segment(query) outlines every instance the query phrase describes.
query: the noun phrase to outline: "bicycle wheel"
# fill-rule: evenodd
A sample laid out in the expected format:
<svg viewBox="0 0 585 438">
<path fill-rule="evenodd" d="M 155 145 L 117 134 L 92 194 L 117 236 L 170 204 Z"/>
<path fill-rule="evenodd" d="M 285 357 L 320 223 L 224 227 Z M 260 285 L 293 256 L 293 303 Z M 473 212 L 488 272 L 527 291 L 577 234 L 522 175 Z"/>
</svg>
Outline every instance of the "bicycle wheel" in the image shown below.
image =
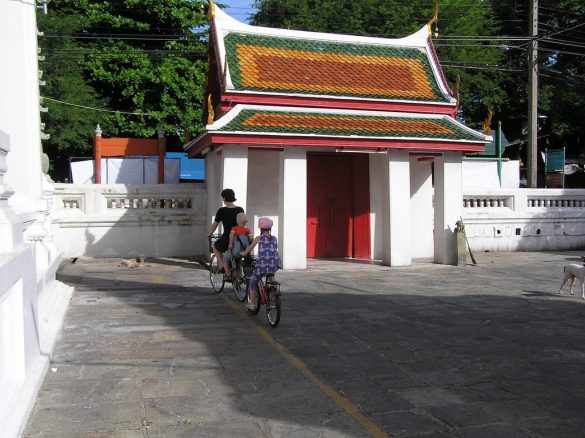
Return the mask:
<svg viewBox="0 0 585 438">
<path fill-rule="evenodd" d="M 246 301 L 247 295 L 247 289 L 244 281 L 242 278 L 233 276 L 235 277 L 234 278 L 232 282 L 233 292 L 235 297 L 239 302 L 243 302 Z"/>
<path fill-rule="evenodd" d="M 279 324 L 281 313 L 281 305 L 280 296 L 275 294 L 275 288 L 272 286 L 266 286 L 266 312 L 268 321 L 271 327 L 275 327 Z"/>
<path fill-rule="evenodd" d="M 260 290 L 258 290 L 256 296 L 255 302 L 255 306 L 254 310 L 250 310 L 248 307 L 248 311 L 253 314 L 256 315 L 259 311 L 261 303 L 260 296 Z M 248 298 L 249 294 L 249 280 L 246 284 L 246 295 Z M 260 289 L 260 284 L 259 287 Z"/>
<path fill-rule="evenodd" d="M 219 262 L 215 255 L 212 255 L 210 262 L 209 269 L 210 280 L 212 287 L 216 293 L 220 293 L 223 290 L 225 282 L 224 275 L 221 273 L 219 273 Z"/>
</svg>

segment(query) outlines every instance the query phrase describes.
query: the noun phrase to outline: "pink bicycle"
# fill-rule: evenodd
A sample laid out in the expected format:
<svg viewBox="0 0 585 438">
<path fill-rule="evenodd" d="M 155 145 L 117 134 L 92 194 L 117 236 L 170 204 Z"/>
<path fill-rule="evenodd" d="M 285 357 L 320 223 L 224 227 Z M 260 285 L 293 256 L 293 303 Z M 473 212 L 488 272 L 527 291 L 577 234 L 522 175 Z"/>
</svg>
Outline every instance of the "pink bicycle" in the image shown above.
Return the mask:
<svg viewBox="0 0 585 438">
<path fill-rule="evenodd" d="M 262 303 L 265 306 L 267 319 L 271 327 L 275 327 L 279 325 L 281 314 L 281 300 L 280 283 L 274 280 L 274 273 L 270 273 L 262 276 L 258 281 L 258 291 L 254 305 L 255 305 L 254 310 L 248 310 L 253 314 L 257 314 Z M 249 280 L 247 283 L 247 294 L 249 297 Z"/>
</svg>

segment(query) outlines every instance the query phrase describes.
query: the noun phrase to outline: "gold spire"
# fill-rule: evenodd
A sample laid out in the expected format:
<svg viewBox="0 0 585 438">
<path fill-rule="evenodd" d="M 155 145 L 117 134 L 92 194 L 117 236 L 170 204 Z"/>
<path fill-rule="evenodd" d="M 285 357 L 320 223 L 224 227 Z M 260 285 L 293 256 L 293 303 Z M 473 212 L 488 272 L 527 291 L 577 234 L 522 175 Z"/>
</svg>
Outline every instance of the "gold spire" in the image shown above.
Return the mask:
<svg viewBox="0 0 585 438">
<path fill-rule="evenodd" d="M 490 127 L 493 114 L 492 110 L 489 107 L 488 109 L 488 113 L 483 123 L 483 132 L 485 135 L 489 135 L 490 133 Z"/>
<path fill-rule="evenodd" d="M 208 0 L 208 20 L 211 21 L 215 15 L 215 5 L 213 1 L 214 0 Z"/>
<path fill-rule="evenodd" d="M 456 107 L 457 111 L 459 109 L 460 101 L 460 92 L 461 78 L 459 74 L 458 73 L 456 80 L 455 87 L 451 90 L 453 95 L 457 99 L 456 103 Z"/>
<path fill-rule="evenodd" d="M 212 101 L 212 97 L 211 93 L 208 94 L 207 105 L 208 119 L 207 123 L 210 124 L 212 124 L 214 122 L 215 116 Z"/>
<path fill-rule="evenodd" d="M 427 26 L 428 26 L 428 31 L 430 36 L 438 37 L 439 33 L 438 32 L 438 17 L 439 9 L 438 0 L 435 0 L 434 5 L 434 14 Z M 434 33 L 433 35 L 432 27 L 433 23 L 435 26 Z"/>
</svg>

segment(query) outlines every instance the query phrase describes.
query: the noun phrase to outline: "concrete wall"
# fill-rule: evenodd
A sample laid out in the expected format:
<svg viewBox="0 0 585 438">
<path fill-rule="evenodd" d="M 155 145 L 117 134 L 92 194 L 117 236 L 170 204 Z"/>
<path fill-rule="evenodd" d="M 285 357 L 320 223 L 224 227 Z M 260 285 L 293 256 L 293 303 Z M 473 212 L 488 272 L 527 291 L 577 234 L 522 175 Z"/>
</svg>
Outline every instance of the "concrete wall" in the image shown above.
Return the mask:
<svg viewBox="0 0 585 438">
<path fill-rule="evenodd" d="M 248 152 L 249 160 L 248 182 L 247 189 L 247 201 L 246 212 L 249 221 L 248 226 L 256 237 L 260 233 L 257 224 L 259 217 L 265 216 L 271 218 L 274 222 L 272 234 L 279 237 L 279 198 L 280 164 L 282 151 L 276 150 L 252 150 Z"/>
<path fill-rule="evenodd" d="M 524 251 L 569 250 L 585 249 L 585 189 L 503 189 L 499 190 L 483 190 L 463 191 L 463 216 L 470 247 L 475 251 Z"/>
<path fill-rule="evenodd" d="M 89 185 L 55 184 L 59 212 L 55 220 L 57 244 L 66 257 L 88 256 L 93 257 L 134 257 L 140 254 L 153 257 L 166 256 L 190 256 L 207 254 L 207 239 L 208 225 L 206 219 L 206 184 L 152 185 L 126 186 L 122 185 Z"/>
</svg>

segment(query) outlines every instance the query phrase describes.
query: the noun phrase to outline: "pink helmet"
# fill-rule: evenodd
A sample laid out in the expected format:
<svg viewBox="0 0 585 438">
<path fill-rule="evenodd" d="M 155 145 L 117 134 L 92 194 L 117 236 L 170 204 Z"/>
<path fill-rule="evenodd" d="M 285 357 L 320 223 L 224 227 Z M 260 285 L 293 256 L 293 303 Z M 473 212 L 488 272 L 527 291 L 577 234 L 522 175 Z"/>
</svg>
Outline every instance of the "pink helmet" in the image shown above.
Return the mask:
<svg viewBox="0 0 585 438">
<path fill-rule="evenodd" d="M 258 227 L 261 229 L 271 229 L 273 225 L 273 221 L 270 219 L 266 217 L 260 217 L 258 221 Z"/>
</svg>

